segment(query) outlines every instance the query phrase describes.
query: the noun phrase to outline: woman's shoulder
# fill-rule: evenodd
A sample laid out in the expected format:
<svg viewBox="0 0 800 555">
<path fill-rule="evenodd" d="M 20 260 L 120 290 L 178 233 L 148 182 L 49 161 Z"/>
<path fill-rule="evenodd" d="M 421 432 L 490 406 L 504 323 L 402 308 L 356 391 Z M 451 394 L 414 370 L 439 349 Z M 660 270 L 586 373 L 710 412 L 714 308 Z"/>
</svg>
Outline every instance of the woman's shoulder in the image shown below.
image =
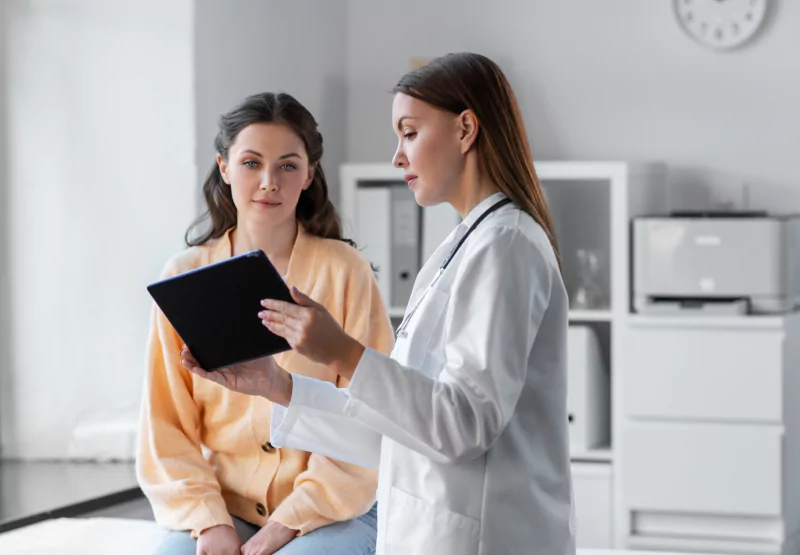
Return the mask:
<svg viewBox="0 0 800 555">
<path fill-rule="evenodd" d="M 371 266 L 362 253 L 346 241 L 319 237 L 314 236 L 312 240 L 316 243 L 316 261 L 325 265 L 336 271 L 349 272 L 371 272 Z"/>
<path fill-rule="evenodd" d="M 484 248 L 496 248 L 501 247 L 520 256 L 527 251 L 535 258 L 546 260 L 554 269 L 558 270 L 558 262 L 548 236 L 544 228 L 527 213 L 519 209 L 515 209 L 500 213 L 496 219 L 488 219 L 482 234 L 482 239 L 475 242 L 483 244 Z"/>
<path fill-rule="evenodd" d="M 191 246 L 175 254 L 168 259 L 165 265 L 162 273 L 162 277 L 169 277 L 187 272 L 209 264 L 211 257 L 211 253 L 218 244 L 221 239 L 214 239 L 204 244 L 195 246 Z"/>
</svg>

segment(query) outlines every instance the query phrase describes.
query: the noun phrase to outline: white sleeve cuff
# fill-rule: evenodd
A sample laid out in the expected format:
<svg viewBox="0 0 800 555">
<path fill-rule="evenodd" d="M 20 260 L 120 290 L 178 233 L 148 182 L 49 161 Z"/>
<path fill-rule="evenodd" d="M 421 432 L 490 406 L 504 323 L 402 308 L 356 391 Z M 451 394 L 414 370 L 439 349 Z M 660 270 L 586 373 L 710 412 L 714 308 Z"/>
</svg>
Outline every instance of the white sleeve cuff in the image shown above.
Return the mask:
<svg viewBox="0 0 800 555">
<path fill-rule="evenodd" d="M 366 399 L 368 399 L 373 388 L 372 383 L 381 372 L 380 370 L 386 366 L 385 362 L 388 357 L 370 348 L 366 348 L 355 370 L 348 389 L 349 393 L 349 398 L 344 410 L 345 414 L 353 416 L 357 414 L 359 405 Z"/>
<path fill-rule="evenodd" d="M 377 468 L 380 456 L 381 436 L 361 422 L 346 415 L 344 411 L 348 397 L 347 390 L 337 388 L 334 384 L 293 374 L 293 384 L 292 399 L 288 407 L 283 407 L 274 403 L 270 431 L 270 442 L 277 447 L 287 447 L 318 454 L 346 462 L 372 468 Z"/>
</svg>

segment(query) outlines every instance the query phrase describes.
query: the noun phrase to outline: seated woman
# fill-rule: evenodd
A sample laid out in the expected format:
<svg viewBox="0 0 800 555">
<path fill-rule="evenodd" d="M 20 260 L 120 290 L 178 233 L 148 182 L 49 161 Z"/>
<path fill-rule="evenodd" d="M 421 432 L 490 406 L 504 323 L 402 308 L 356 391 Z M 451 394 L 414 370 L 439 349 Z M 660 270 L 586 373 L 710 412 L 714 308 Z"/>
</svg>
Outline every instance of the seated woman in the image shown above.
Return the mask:
<svg viewBox="0 0 800 555">
<path fill-rule="evenodd" d="M 237 393 L 194 376 L 180 365 L 181 340 L 160 310 L 154 307 L 147 353 L 147 370 L 137 462 L 137 476 L 160 525 L 172 531 L 156 553 L 174 555 L 208 554 L 351 555 L 374 553 L 376 529 L 375 506 L 377 479 L 375 471 L 298 450 L 272 447 L 269 436 L 271 403 L 264 398 Z M 168 261 L 162 278 L 179 274 L 255 249 L 263 250 L 290 286 L 295 284 L 325 306 L 347 332 L 378 351 L 389 354 L 393 343 L 393 332 L 370 265 L 342 235 L 340 220 L 328 197 L 328 189 L 320 161 L 324 149 L 315 119 L 299 102 L 287 94 L 262 93 L 250 97 L 220 119 L 216 162 L 202 187 L 209 212 L 187 232 L 188 249 Z M 275 357 L 289 371 L 342 385 L 347 384 L 334 370 L 289 351 Z M 210 220 L 207 231 L 194 238 L 193 233 L 206 218 Z"/>
</svg>

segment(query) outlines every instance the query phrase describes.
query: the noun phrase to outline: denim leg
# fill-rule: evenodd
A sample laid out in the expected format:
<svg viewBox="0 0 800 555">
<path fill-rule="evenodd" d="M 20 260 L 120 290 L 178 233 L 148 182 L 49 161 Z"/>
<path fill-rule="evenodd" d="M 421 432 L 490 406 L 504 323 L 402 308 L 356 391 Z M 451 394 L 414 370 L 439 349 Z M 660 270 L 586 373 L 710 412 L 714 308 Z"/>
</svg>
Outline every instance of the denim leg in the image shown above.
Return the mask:
<svg viewBox="0 0 800 555">
<path fill-rule="evenodd" d="M 252 538 L 260 529 L 260 527 L 240 519 L 240 518 L 233 516 L 234 527 L 243 545 Z"/>
<path fill-rule="evenodd" d="M 197 542 L 191 537 L 191 533 L 182 531 L 169 531 L 155 550 L 154 555 L 196 555 L 196 546 Z"/>
<path fill-rule="evenodd" d="M 377 522 L 377 503 L 369 512 L 362 516 L 348 521 L 338 522 L 315 530 L 306 535 L 295 538 L 274 555 L 373 555 L 376 550 Z"/>
<path fill-rule="evenodd" d="M 191 536 L 191 532 L 179 531 L 169 531 L 164 538 L 154 553 L 154 555 L 196 555 L 197 543 Z M 258 532 L 259 528 L 236 517 L 233 517 L 234 526 L 242 544 L 246 543 L 254 534 Z"/>
</svg>

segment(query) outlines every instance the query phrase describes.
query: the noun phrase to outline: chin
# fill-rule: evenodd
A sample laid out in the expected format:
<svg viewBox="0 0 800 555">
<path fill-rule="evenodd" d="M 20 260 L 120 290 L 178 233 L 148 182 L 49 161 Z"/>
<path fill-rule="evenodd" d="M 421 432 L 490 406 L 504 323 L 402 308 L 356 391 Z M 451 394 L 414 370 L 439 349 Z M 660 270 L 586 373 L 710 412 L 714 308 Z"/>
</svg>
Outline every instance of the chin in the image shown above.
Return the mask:
<svg viewBox="0 0 800 555">
<path fill-rule="evenodd" d="M 414 190 L 415 202 L 422 207 L 430 207 L 435 206 L 440 204 L 444 201 L 429 193 L 423 190 Z"/>
<path fill-rule="evenodd" d="M 257 211 L 251 215 L 251 220 L 258 223 L 259 225 L 263 225 L 269 227 L 276 227 L 281 225 L 288 219 L 289 215 L 285 214 L 283 210 L 277 210 L 273 213 L 259 212 Z"/>
</svg>

